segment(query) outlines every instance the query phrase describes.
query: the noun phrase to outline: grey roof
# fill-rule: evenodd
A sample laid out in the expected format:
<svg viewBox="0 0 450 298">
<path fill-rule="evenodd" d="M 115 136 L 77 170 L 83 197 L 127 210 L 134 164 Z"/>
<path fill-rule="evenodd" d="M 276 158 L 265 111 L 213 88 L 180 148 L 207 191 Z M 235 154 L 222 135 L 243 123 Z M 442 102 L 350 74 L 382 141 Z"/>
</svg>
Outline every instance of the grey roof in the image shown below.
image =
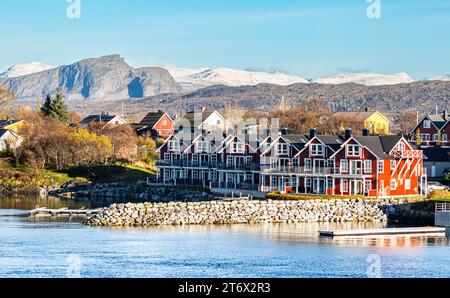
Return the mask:
<svg viewBox="0 0 450 298">
<path fill-rule="evenodd" d="M 165 114 L 163 111 L 159 111 L 157 112 L 151 112 L 147 114 L 139 124 L 146 127 L 153 128 L 156 124 Z"/>
<path fill-rule="evenodd" d="M 401 139 L 403 137 L 400 135 L 394 135 L 392 136 L 355 136 L 354 139 L 362 145 L 366 147 L 374 154 L 379 158 L 388 159 L 393 158 L 388 154 Z"/>
<path fill-rule="evenodd" d="M 298 150 L 302 150 L 305 146 L 305 145 L 309 140 L 307 136 L 305 135 L 285 135 L 281 137 L 285 138 L 285 139 L 292 145 Z"/>
<path fill-rule="evenodd" d="M 429 115 L 427 116 L 434 124 L 438 129 L 441 129 L 447 122 L 446 118 L 445 120 L 441 115 L 437 115 L 433 114 L 435 115 Z"/>
<path fill-rule="evenodd" d="M 450 148 L 440 148 L 435 147 L 431 148 L 426 148 L 422 149 L 424 153 L 426 161 L 429 162 L 449 162 L 450 164 Z M 449 167 L 450 169 L 450 165 L 449 163 Z"/>
<path fill-rule="evenodd" d="M 326 135 L 318 135 L 317 138 L 323 143 L 328 146 L 334 151 L 340 150 L 339 149 L 344 142 L 342 138 L 340 136 Z"/>
<path fill-rule="evenodd" d="M 116 117 L 118 117 L 115 115 L 90 115 L 82 120 L 80 123 L 81 125 L 85 125 L 86 126 L 94 122 L 98 122 L 107 123 L 111 121 Z"/>
<path fill-rule="evenodd" d="M 196 116 L 201 115 L 201 119 L 202 123 L 215 112 L 212 110 L 206 109 L 208 110 L 202 111 L 192 111 L 182 116 L 182 118 L 188 120 L 190 123 L 192 127 L 195 123 L 194 123 Z"/>
</svg>

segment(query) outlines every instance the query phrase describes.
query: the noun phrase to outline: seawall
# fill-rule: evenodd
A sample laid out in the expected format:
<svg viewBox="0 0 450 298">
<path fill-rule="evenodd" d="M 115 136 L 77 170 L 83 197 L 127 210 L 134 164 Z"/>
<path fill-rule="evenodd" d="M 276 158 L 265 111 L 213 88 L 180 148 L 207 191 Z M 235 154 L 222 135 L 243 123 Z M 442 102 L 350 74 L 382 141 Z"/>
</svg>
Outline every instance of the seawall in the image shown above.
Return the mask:
<svg viewBox="0 0 450 298">
<path fill-rule="evenodd" d="M 321 222 L 387 222 L 389 216 L 398 212 L 400 202 L 396 200 L 381 200 L 346 199 L 342 200 L 319 200 L 299 201 L 245 200 L 231 201 L 185 202 L 122 204 L 114 204 L 99 213 L 88 218 L 83 224 L 94 226 L 109 226 L 114 227 L 135 226 L 140 227 L 160 225 L 239 224 L 276 223 Z"/>
</svg>

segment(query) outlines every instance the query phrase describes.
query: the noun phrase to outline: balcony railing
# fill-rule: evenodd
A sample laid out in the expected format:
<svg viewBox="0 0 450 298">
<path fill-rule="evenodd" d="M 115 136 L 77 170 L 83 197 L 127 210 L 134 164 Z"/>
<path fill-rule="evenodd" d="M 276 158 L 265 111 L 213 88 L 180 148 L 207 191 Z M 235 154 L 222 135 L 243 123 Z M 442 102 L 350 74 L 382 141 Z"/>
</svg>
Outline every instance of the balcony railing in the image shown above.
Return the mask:
<svg viewBox="0 0 450 298">
<path fill-rule="evenodd" d="M 394 151 L 393 154 L 392 154 L 394 158 L 405 159 L 410 159 L 419 158 L 419 159 L 423 158 L 423 151 L 419 150 L 406 150 L 402 151 Z"/>
<path fill-rule="evenodd" d="M 450 203 L 437 203 L 436 206 L 436 212 L 450 212 Z"/>
<path fill-rule="evenodd" d="M 332 174 L 339 173 L 339 169 L 336 169 L 332 167 L 324 167 L 310 168 L 302 166 L 261 166 L 261 171 L 264 173 L 276 173 L 299 174 L 309 174 L 328 175 Z"/>
<path fill-rule="evenodd" d="M 156 164 L 157 167 L 182 167 L 203 168 L 217 168 L 218 163 L 216 162 L 204 162 L 200 161 L 196 162 L 184 160 L 177 160 L 167 161 L 161 160 L 163 161 L 157 161 Z"/>
<path fill-rule="evenodd" d="M 219 163 L 217 167 L 220 170 L 230 170 L 249 171 L 259 171 L 261 170 L 261 166 L 258 164 L 251 163 L 249 164 L 235 164 Z"/>
</svg>

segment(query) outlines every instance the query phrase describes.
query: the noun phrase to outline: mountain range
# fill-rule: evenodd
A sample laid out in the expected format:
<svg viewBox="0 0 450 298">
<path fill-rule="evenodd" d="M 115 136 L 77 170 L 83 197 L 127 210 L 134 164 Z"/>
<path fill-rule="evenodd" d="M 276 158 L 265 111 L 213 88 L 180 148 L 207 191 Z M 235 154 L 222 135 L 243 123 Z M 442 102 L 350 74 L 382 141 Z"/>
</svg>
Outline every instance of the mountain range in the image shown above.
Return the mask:
<svg viewBox="0 0 450 298">
<path fill-rule="evenodd" d="M 265 72 L 249 71 L 226 68 L 176 68 L 146 67 L 136 68 L 128 65 L 120 55 L 111 55 L 98 58 L 85 59 L 70 65 L 54 67 L 35 62 L 29 64 L 13 66 L 0 74 L 0 85 L 10 89 L 18 99 L 17 103 L 28 103 L 55 92 L 59 87 L 71 107 L 83 114 L 103 111 L 118 112 L 124 102 L 125 113 L 134 114 L 144 113 L 149 109 L 166 109 L 175 113 L 203 105 L 219 108 L 227 106 L 263 109 L 280 104 L 281 96 L 294 105 L 303 103 L 310 98 L 320 98 L 328 102 L 334 110 L 360 110 L 367 107 L 394 114 L 407 109 L 415 109 L 425 112 L 434 112 L 436 105 L 445 108 L 450 106 L 450 75 L 436 76 L 416 82 L 407 73 L 399 73 L 390 75 L 373 73 L 352 73 L 307 80 L 303 78 L 278 72 Z"/>
</svg>

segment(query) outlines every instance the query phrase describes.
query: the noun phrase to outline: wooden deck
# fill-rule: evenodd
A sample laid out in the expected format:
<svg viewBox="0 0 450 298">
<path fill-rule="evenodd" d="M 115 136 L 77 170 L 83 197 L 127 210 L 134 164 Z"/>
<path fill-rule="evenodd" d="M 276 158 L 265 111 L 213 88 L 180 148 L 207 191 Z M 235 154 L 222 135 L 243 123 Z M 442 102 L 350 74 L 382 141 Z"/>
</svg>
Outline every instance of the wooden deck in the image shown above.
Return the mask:
<svg viewBox="0 0 450 298">
<path fill-rule="evenodd" d="M 99 213 L 102 209 L 91 209 L 93 210 L 83 209 L 71 210 L 66 208 L 56 209 L 39 208 L 33 210 L 28 213 L 29 216 L 34 217 L 70 217 L 75 216 L 86 217 L 95 214 Z"/>
<path fill-rule="evenodd" d="M 441 236 L 445 235 L 445 228 L 431 227 L 418 227 L 414 228 L 410 228 L 372 229 L 348 230 L 337 230 L 319 231 L 320 236 L 327 237 L 340 237 L 347 236 L 345 237 L 376 236 L 402 235 L 437 235 Z"/>
</svg>

